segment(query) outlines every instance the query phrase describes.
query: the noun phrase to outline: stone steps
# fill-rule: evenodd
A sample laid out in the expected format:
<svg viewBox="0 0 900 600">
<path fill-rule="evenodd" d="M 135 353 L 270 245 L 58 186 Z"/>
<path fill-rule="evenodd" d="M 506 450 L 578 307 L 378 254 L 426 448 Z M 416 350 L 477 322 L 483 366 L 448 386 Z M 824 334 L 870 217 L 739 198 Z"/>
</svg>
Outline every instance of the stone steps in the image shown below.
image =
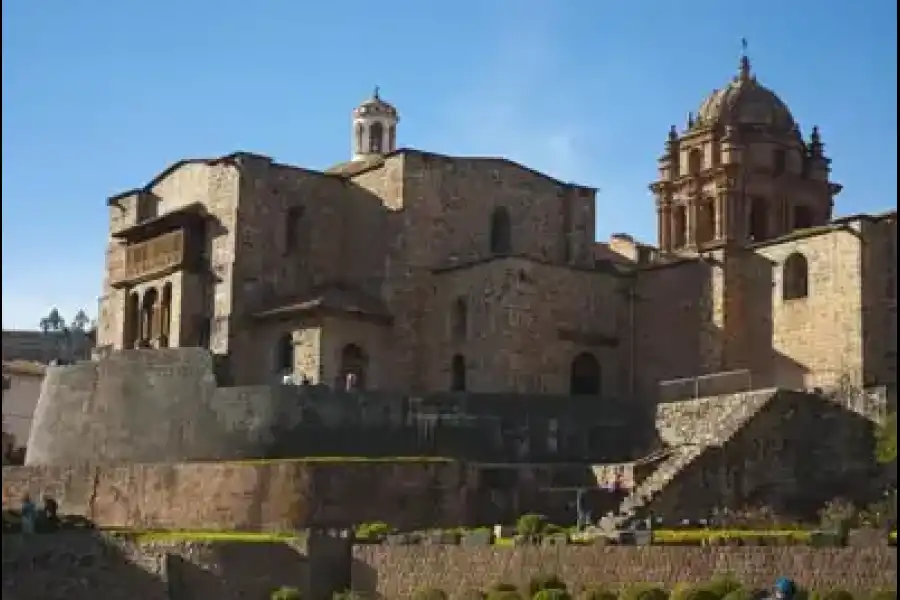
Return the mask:
<svg viewBox="0 0 900 600">
<path fill-rule="evenodd" d="M 684 444 L 673 449 L 672 454 L 660 463 L 658 467 L 625 498 L 620 506 L 618 515 L 613 518 L 615 523 L 619 528 L 636 517 L 641 509 L 646 508 L 663 489 L 711 446 L 721 446 L 731 439 L 765 407 L 775 395 L 771 393 L 755 393 L 745 395 L 745 401 L 723 414 L 712 429 L 714 433 L 708 443 L 698 444 Z"/>
</svg>

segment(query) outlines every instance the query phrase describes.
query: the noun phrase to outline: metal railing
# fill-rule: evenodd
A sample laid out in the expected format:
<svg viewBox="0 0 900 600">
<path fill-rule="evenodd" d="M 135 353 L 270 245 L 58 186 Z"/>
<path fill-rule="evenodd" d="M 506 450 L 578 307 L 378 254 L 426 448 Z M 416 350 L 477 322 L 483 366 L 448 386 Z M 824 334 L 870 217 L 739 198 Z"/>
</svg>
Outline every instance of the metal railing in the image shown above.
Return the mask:
<svg viewBox="0 0 900 600">
<path fill-rule="evenodd" d="M 739 369 L 683 378 L 661 381 L 658 385 L 659 402 L 670 402 L 751 391 L 753 387 L 753 379 L 751 371 L 747 369 Z"/>
</svg>

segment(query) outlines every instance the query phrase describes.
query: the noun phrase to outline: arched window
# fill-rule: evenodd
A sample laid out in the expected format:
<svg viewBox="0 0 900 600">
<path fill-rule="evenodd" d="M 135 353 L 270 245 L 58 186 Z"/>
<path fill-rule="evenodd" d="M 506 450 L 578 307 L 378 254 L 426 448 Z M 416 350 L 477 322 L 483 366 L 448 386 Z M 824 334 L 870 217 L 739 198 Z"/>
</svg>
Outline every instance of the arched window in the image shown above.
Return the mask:
<svg viewBox="0 0 900 600">
<path fill-rule="evenodd" d="M 698 245 L 706 243 L 714 239 L 716 234 L 715 227 L 716 217 L 714 200 L 710 198 L 705 198 L 698 202 L 697 209 L 696 240 Z"/>
<path fill-rule="evenodd" d="M 294 346 L 292 334 L 286 333 L 280 337 L 276 348 L 275 367 L 276 373 L 281 374 L 288 374 L 293 372 L 294 368 Z"/>
<path fill-rule="evenodd" d="M 687 211 L 684 205 L 679 205 L 674 208 L 672 227 L 672 247 L 677 249 L 685 247 L 687 236 Z"/>
<path fill-rule="evenodd" d="M 383 134 L 384 132 L 382 123 L 377 121 L 370 125 L 369 138 L 370 152 L 375 153 L 381 153 L 383 145 Z"/>
<path fill-rule="evenodd" d="M 344 390 L 361 389 L 365 389 L 366 377 L 368 358 L 364 350 L 358 345 L 352 343 L 345 345 L 341 353 L 340 376 L 339 384 Z"/>
<path fill-rule="evenodd" d="M 467 337 L 468 325 L 468 310 L 466 300 L 461 297 L 455 300 L 453 305 L 451 317 L 451 333 L 454 340 L 458 341 L 463 340 Z"/>
<path fill-rule="evenodd" d="M 689 149 L 688 156 L 688 172 L 692 175 L 699 173 L 702 169 L 703 156 L 701 150 L 698 148 Z"/>
<path fill-rule="evenodd" d="M 588 352 L 584 352 L 577 355 L 573 360 L 571 364 L 570 381 L 570 391 L 571 395 L 599 395 L 601 391 L 601 369 L 599 363 L 594 355 Z"/>
<path fill-rule="evenodd" d="M 490 249 L 492 254 L 506 254 L 510 252 L 511 246 L 511 224 L 508 210 L 504 207 L 498 207 L 493 212 L 491 216 L 490 229 Z"/>
<path fill-rule="evenodd" d="M 801 253 L 792 253 L 785 261 L 783 265 L 782 276 L 782 294 L 783 300 L 790 300 L 804 298 L 808 296 L 809 277 L 808 270 L 808 261 Z"/>
<path fill-rule="evenodd" d="M 454 392 L 461 392 L 466 390 L 466 369 L 465 360 L 462 355 L 457 354 L 452 357 L 451 364 L 451 381 L 450 390 Z"/>
<path fill-rule="evenodd" d="M 396 125 L 392 125 L 389 127 L 388 152 L 392 152 L 396 150 Z"/>
</svg>

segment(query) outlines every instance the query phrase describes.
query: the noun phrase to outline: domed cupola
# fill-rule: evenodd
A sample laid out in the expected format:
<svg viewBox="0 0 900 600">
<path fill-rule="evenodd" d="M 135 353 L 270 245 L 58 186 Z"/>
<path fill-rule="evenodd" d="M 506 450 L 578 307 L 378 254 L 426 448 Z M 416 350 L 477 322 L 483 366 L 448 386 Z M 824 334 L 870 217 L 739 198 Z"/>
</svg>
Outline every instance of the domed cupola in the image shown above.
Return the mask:
<svg viewBox="0 0 900 600">
<path fill-rule="evenodd" d="M 749 59 L 745 54 L 741 57 L 739 73 L 722 89 L 716 90 L 703 101 L 690 128 L 735 127 L 743 125 L 759 126 L 779 131 L 792 131 L 796 126 L 793 116 L 784 102 L 772 91 L 759 83 L 752 73 Z"/>
<path fill-rule="evenodd" d="M 398 112 L 394 106 L 380 97 L 379 89 L 377 85 L 371 97 L 363 102 L 353 110 L 353 160 L 359 160 L 396 151 L 396 127 L 399 120 Z"/>
</svg>

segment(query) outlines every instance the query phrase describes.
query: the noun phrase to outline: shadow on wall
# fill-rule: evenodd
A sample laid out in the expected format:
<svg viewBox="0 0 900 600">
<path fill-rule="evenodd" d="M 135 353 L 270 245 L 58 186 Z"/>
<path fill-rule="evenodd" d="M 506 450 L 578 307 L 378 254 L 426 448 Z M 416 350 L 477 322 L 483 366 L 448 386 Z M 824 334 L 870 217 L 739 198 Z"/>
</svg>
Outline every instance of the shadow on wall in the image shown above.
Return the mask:
<svg viewBox="0 0 900 600">
<path fill-rule="evenodd" d="M 284 458 L 303 456 L 447 456 L 470 460 L 513 462 L 619 461 L 634 452 L 635 440 L 630 438 L 642 416 L 627 402 L 599 402 L 592 397 L 442 394 L 417 399 L 400 394 L 337 392 L 317 386 L 292 386 L 218 387 L 211 353 L 195 348 L 117 352 L 98 362 L 49 369 L 35 413 L 26 465 L 68 465 L 84 463 L 131 463 Z"/>
<path fill-rule="evenodd" d="M 193 600 L 203 598 L 229 599 L 248 598 L 268 598 L 273 591 L 283 587 L 297 588 L 305 597 L 309 597 L 310 570 L 307 558 L 289 545 L 277 543 L 218 542 L 201 550 L 203 557 L 199 562 L 196 555 L 187 558 L 178 554 L 168 552 L 165 556 L 165 567 L 167 573 L 171 600 Z"/>
<path fill-rule="evenodd" d="M 776 299 L 776 272 L 781 266 L 751 250 L 728 248 L 718 256 L 660 266 L 640 272 L 636 286 L 636 317 L 641 326 L 638 331 L 636 352 L 642 373 L 641 394 L 662 403 L 775 387 L 797 389 L 804 387 L 808 369 L 774 348 L 774 303 Z"/>
<path fill-rule="evenodd" d="M 352 551 L 349 539 L 327 540 L 318 548 L 297 546 L 291 543 L 246 541 L 224 542 L 157 541 L 137 544 L 123 538 L 118 540 L 93 532 L 29 535 L 3 535 L 3 591 L 17 600 L 92 600 L 96 598 L 107 600 L 172 600 L 268 598 L 273 591 L 283 587 L 297 588 L 303 597 L 312 600 L 330 600 L 336 592 L 351 589 L 351 573 L 364 575 L 372 570 L 361 564 L 353 565 Z M 371 573 L 362 580 L 375 589 L 376 576 Z"/>
<path fill-rule="evenodd" d="M 169 590 L 161 572 L 153 570 L 160 565 L 147 560 L 143 568 L 134 563 L 128 544 L 119 544 L 93 532 L 80 532 L 24 536 L 16 534 L 3 534 L 2 578 L 4 594 L 17 600 L 94 600 L 101 597 L 107 600 L 170 600 Z"/>
</svg>

